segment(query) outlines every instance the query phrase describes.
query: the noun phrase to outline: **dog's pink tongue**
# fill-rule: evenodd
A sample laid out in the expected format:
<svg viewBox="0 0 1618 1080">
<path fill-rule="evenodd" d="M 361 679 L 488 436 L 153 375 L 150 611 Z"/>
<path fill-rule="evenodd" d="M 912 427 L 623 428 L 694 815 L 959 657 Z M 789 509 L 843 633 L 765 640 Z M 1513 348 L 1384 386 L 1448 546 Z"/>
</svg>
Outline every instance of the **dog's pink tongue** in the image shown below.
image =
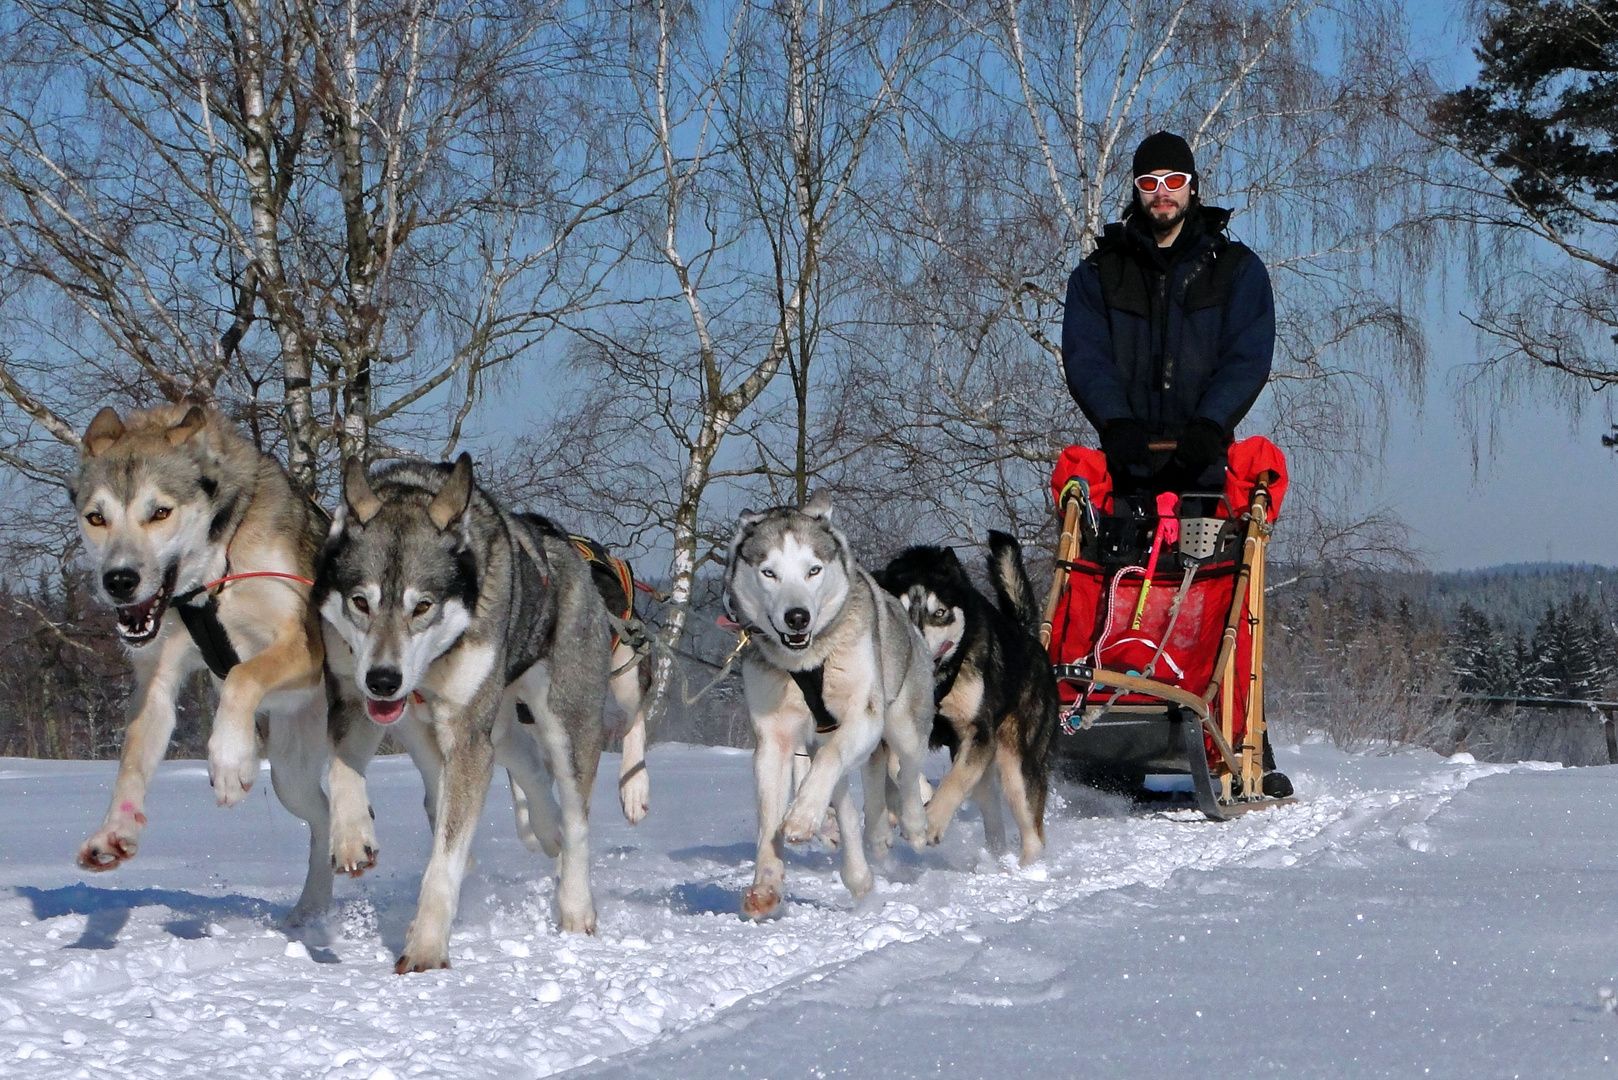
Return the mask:
<svg viewBox="0 0 1618 1080">
<path fill-rule="evenodd" d="M 366 706 L 368 715 L 376 722 L 382 724 L 389 724 L 396 721 L 402 716 L 406 703 L 406 699 L 401 697 L 390 701 L 384 701 L 373 699 L 367 699 Z"/>
</svg>

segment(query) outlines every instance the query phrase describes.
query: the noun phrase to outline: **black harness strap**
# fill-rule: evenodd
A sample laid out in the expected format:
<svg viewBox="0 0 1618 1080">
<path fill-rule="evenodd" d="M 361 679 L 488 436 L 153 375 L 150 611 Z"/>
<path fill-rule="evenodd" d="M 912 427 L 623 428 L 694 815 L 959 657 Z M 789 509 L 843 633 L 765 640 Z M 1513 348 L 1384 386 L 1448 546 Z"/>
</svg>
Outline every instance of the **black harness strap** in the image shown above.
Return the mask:
<svg viewBox="0 0 1618 1080">
<path fill-rule="evenodd" d="M 823 665 L 808 670 L 788 672 L 802 693 L 814 719 L 816 734 L 828 734 L 838 729 L 839 721 L 829 711 L 823 698 L 823 684 L 824 674 Z"/>
<path fill-rule="evenodd" d="M 219 618 L 217 598 L 210 594 L 203 606 L 195 606 L 188 602 L 201 590 L 194 590 L 175 597 L 171 606 L 177 610 L 192 639 L 197 646 L 209 670 L 222 680 L 241 662 Z"/>
<path fill-rule="evenodd" d="M 952 690 L 964 660 L 964 642 L 958 644 L 954 654 L 935 670 L 934 679 L 934 692 L 935 706 L 940 705 Z"/>
</svg>

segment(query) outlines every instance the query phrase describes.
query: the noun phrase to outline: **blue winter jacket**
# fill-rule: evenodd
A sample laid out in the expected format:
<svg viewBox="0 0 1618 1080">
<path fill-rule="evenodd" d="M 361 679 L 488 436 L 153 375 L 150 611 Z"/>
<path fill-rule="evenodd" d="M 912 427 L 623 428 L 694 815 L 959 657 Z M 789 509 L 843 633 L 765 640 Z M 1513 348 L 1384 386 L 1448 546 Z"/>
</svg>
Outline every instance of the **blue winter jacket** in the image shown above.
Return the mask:
<svg viewBox="0 0 1618 1080">
<path fill-rule="evenodd" d="M 1109 420 L 1132 417 L 1144 424 L 1153 438 L 1176 439 L 1191 419 L 1202 416 L 1220 423 L 1229 438 L 1262 391 L 1271 370 L 1275 325 L 1272 291 L 1266 269 L 1251 250 L 1223 235 L 1230 211 L 1203 206 L 1188 215 L 1180 237 L 1170 249 L 1158 249 L 1149 231 L 1136 220 L 1109 225 L 1095 250 L 1070 275 L 1063 325 L 1062 357 L 1070 392 L 1097 431 Z"/>
</svg>

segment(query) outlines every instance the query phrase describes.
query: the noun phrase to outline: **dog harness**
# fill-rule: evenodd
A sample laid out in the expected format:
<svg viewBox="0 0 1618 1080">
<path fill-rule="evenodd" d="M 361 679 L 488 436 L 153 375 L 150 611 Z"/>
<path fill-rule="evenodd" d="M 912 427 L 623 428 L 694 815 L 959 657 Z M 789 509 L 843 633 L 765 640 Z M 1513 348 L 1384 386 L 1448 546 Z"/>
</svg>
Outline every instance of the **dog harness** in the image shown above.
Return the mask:
<svg viewBox="0 0 1618 1080">
<path fill-rule="evenodd" d="M 623 625 L 622 635 L 615 629 L 611 647 L 616 648 L 622 638 L 637 653 L 642 652 L 646 639 L 644 625 L 634 612 L 634 591 L 637 586 L 630 563 L 611 555 L 603 545 L 592 538 L 570 533 L 568 538 L 585 562 L 591 573 L 592 580 L 610 614 L 614 615 Z"/>
<path fill-rule="evenodd" d="M 314 581 L 297 575 L 273 571 L 254 571 L 235 574 L 229 574 L 230 545 L 234 540 L 234 528 L 225 549 L 226 576 L 175 595 L 170 602 L 170 607 L 178 611 L 183 623 L 210 671 L 222 681 L 241 660 L 219 618 L 216 588 L 237 580 L 266 577 L 288 579 L 313 588 Z M 216 539 L 234 514 L 236 499 L 232 499 L 210 525 L 210 536 Z M 315 512 L 329 524 L 329 515 L 311 496 L 308 501 Z M 190 602 L 203 593 L 208 593 L 207 603 L 194 607 Z"/>
<path fill-rule="evenodd" d="M 197 646 L 209 670 L 221 680 L 241 661 L 219 618 L 217 598 L 210 592 L 204 605 L 194 607 L 189 601 L 203 591 L 203 586 L 174 598 L 175 603 L 171 604 L 178 612 L 193 641 Z"/>
<path fill-rule="evenodd" d="M 814 668 L 802 671 L 790 671 L 790 675 L 802 693 L 815 722 L 815 734 L 828 734 L 835 731 L 839 725 L 837 718 L 831 714 L 824 701 L 823 692 L 824 666 L 820 665 Z"/>
<path fill-rule="evenodd" d="M 219 618 L 216 588 L 237 580 L 267 577 L 291 580 L 312 587 L 314 581 L 297 575 L 272 571 L 255 571 L 228 575 L 173 596 L 169 606 L 178 612 L 188 632 L 211 672 L 222 680 L 241 661 Z M 208 594 L 206 604 L 196 607 L 190 602 L 203 592 Z"/>
</svg>

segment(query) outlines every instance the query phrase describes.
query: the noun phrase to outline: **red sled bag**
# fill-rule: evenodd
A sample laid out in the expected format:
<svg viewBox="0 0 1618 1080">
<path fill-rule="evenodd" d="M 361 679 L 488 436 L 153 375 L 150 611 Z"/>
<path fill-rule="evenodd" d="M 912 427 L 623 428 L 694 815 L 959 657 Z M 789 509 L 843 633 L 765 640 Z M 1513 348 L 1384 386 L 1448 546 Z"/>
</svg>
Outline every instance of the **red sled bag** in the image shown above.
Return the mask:
<svg viewBox="0 0 1618 1080">
<path fill-rule="evenodd" d="M 1203 697 L 1218 674 L 1214 671 L 1233 604 L 1238 605 L 1233 676 L 1230 680 L 1233 738 L 1238 746 L 1245 735 L 1245 719 L 1254 678 L 1252 620 L 1247 596 L 1235 596 L 1240 556 L 1200 567 L 1187 587 L 1182 573 L 1158 573 L 1150 553 L 1144 566 L 1109 567 L 1079 557 L 1076 549 L 1064 566 L 1066 583 L 1053 611 L 1049 651 L 1053 664 L 1088 665 L 1147 677 Z M 1229 447 L 1224 493 L 1229 506 L 1216 512 L 1241 517 L 1251 509 L 1252 492 L 1261 481 L 1267 485 L 1270 501 L 1269 520 L 1274 522 L 1288 486 L 1285 457 L 1267 438 L 1251 437 Z M 1052 471 L 1052 494 L 1060 512 L 1064 497 L 1083 479 L 1095 510 L 1103 515 L 1113 511 L 1112 484 L 1102 453 L 1090 448 L 1068 447 Z M 1058 690 L 1065 710 L 1077 705 L 1154 705 L 1162 700 L 1145 693 L 1118 693 L 1115 689 L 1062 679 Z M 1158 554 L 1173 540 L 1154 536 L 1152 553 Z M 1159 504 L 1159 521 L 1177 512 Z M 1172 621 L 1169 616 L 1178 594 L 1181 608 Z M 1218 755 L 1207 738 L 1210 762 Z M 1210 703 L 1223 711 L 1218 696 Z"/>
</svg>

